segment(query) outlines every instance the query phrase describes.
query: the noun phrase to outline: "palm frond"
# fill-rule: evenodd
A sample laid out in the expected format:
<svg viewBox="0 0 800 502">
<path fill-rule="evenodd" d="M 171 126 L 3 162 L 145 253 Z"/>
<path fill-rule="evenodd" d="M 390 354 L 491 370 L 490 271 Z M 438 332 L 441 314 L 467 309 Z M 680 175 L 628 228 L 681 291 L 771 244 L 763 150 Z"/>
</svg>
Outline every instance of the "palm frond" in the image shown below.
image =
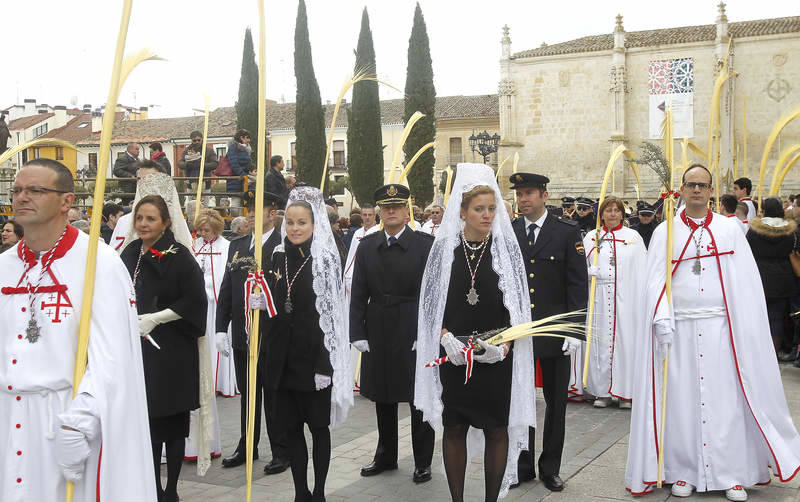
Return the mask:
<svg viewBox="0 0 800 502">
<path fill-rule="evenodd" d="M 641 157 L 637 159 L 626 159 L 626 161 L 635 163 L 638 165 L 645 165 L 651 169 L 658 177 L 662 184 L 666 189 L 670 188 L 672 176 L 671 168 L 662 149 L 657 145 L 648 141 L 643 141 L 641 147 L 642 150 Z"/>
<path fill-rule="evenodd" d="M 487 340 L 489 344 L 496 345 L 527 337 L 541 337 L 546 336 L 550 337 L 565 338 L 571 335 L 583 335 L 585 332 L 585 326 L 584 322 L 575 322 L 568 320 L 585 314 L 585 310 L 579 310 L 550 316 L 539 320 L 514 326 Z"/>
</svg>

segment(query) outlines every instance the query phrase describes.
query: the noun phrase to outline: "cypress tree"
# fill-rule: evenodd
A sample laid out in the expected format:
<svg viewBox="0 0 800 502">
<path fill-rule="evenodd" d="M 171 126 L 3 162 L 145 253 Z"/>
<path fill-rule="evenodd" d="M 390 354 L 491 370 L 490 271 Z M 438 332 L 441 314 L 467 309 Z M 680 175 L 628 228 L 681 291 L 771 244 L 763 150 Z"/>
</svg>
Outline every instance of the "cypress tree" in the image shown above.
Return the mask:
<svg viewBox="0 0 800 502">
<path fill-rule="evenodd" d="M 383 184 L 383 152 L 378 82 L 365 80 L 357 83 L 353 86 L 352 104 L 348 112 L 347 142 L 348 146 L 347 162 L 351 186 L 355 197 L 359 204 L 372 203 L 375 190 Z M 374 47 L 367 9 L 365 6 L 362 15 L 361 29 L 357 46 L 355 68 L 356 72 L 363 69 L 371 73 L 376 74 Z"/>
<path fill-rule="evenodd" d="M 316 187 L 320 185 L 326 148 L 325 123 L 319 88 L 314 73 L 311 49 L 308 30 L 305 0 L 300 0 L 297 13 L 295 35 L 294 69 L 297 83 L 295 128 L 296 134 L 296 152 L 297 166 L 294 166 L 297 173 L 297 181 L 303 182 Z"/>
<path fill-rule="evenodd" d="M 409 41 L 407 74 L 404 105 L 404 122 L 408 120 L 417 110 L 426 115 L 413 128 L 404 146 L 404 150 L 406 162 L 410 160 L 422 146 L 435 140 L 435 90 L 433 80 L 432 60 L 430 55 L 429 40 L 421 8 L 417 2 L 415 10 L 412 31 Z M 427 205 L 433 200 L 433 169 L 435 162 L 434 149 L 429 149 L 419 157 L 408 176 L 409 186 L 412 194 L 420 208 Z"/>
<path fill-rule="evenodd" d="M 257 135 L 258 127 L 258 68 L 256 64 L 251 30 L 247 28 L 245 34 L 238 97 L 235 107 L 237 118 L 237 128 L 246 129 L 251 132 L 251 144 L 254 159 L 260 139 Z"/>
</svg>

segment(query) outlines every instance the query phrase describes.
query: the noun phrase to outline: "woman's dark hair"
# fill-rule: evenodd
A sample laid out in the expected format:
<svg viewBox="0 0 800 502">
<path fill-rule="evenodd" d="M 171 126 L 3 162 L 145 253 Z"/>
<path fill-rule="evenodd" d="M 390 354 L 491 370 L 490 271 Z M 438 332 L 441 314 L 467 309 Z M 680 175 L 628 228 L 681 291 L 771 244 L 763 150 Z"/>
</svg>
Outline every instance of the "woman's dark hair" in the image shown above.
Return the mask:
<svg viewBox="0 0 800 502">
<path fill-rule="evenodd" d="M 21 224 L 12 219 L 8 219 L 0 228 L 1 228 L 10 223 L 13 227 L 13 231 L 19 240 L 20 239 L 24 236 L 24 230 Z"/>
<path fill-rule="evenodd" d="M 166 203 L 162 197 L 158 195 L 149 195 L 142 198 L 136 205 L 133 213 L 134 217 L 134 221 L 140 207 L 145 204 L 150 204 L 157 208 L 163 223 L 166 223 L 167 228 L 170 228 L 172 223 L 169 215 L 169 211 Z"/>
<path fill-rule="evenodd" d="M 763 213 L 764 217 L 769 217 L 784 218 L 784 212 L 782 202 L 780 198 L 776 197 L 769 197 L 763 200 Z"/>
<path fill-rule="evenodd" d="M 251 136 L 250 132 L 245 129 L 240 129 L 235 132 L 235 133 L 233 137 L 234 141 L 238 143 L 239 143 L 243 142 L 241 141 L 243 137 L 251 137 Z"/>
<path fill-rule="evenodd" d="M 287 213 L 290 208 L 297 206 L 302 207 L 308 210 L 309 214 L 310 214 L 312 223 L 314 223 L 314 215 L 313 210 L 311 206 L 308 202 L 302 201 L 293 201 L 292 203 L 287 206 L 286 211 Z"/>
<path fill-rule="evenodd" d="M 160 142 L 154 142 L 149 145 L 149 147 L 150 149 L 155 150 L 161 152 L 163 151 L 163 148 Z"/>
</svg>

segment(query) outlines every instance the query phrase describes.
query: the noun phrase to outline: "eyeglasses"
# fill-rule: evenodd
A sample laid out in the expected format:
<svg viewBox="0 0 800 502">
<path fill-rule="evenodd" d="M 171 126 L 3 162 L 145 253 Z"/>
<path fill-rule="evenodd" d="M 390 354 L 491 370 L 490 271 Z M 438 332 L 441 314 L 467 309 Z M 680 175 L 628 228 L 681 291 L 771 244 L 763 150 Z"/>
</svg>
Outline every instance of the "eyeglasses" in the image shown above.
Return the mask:
<svg viewBox="0 0 800 502">
<path fill-rule="evenodd" d="M 198 137 L 196 137 L 191 139 L 192 143 L 202 143 L 202 138 Z"/>
<path fill-rule="evenodd" d="M 706 190 L 711 188 L 711 183 L 688 182 L 687 182 L 684 182 L 684 184 L 688 189 L 693 190 L 697 189 L 698 188 L 702 190 Z"/>
<path fill-rule="evenodd" d="M 24 193 L 31 199 L 38 199 L 47 193 L 57 193 L 62 194 L 67 193 L 71 193 L 70 191 L 38 186 L 23 187 L 12 187 L 11 192 L 12 198 L 18 197 Z"/>
</svg>

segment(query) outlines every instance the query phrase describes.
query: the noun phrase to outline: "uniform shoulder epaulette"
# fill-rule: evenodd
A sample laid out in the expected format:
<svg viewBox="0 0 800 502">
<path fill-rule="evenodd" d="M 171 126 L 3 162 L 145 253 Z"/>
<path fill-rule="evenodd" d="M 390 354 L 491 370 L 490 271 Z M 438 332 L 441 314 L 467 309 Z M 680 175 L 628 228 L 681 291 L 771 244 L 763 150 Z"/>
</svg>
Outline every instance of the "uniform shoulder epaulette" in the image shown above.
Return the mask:
<svg viewBox="0 0 800 502">
<path fill-rule="evenodd" d="M 573 226 L 577 226 L 578 222 L 571 219 L 565 218 L 561 216 L 556 217 L 556 219 L 560 222 Z"/>
<path fill-rule="evenodd" d="M 433 240 L 436 238 L 434 236 L 420 230 L 415 230 L 415 233 L 424 237 L 432 241 Z"/>
</svg>

